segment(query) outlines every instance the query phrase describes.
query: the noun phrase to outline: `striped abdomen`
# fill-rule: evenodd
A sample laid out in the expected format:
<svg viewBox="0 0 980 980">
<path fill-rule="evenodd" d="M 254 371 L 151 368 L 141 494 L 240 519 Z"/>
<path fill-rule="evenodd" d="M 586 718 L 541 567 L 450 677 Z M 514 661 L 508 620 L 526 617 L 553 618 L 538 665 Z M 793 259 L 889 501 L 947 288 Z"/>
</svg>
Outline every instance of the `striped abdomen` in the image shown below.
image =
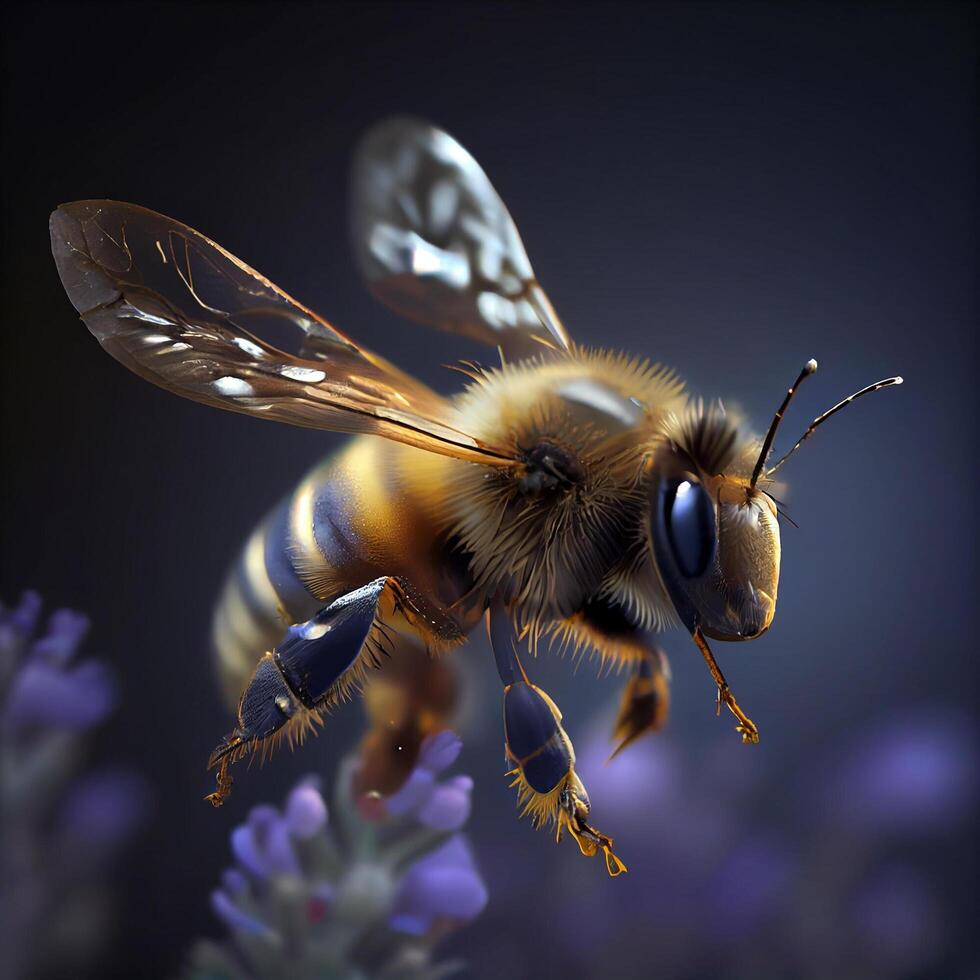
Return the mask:
<svg viewBox="0 0 980 980">
<path fill-rule="evenodd" d="M 417 588 L 437 598 L 444 593 L 439 547 L 424 506 L 405 485 L 399 474 L 428 454 L 364 436 L 318 464 L 286 499 L 280 502 L 253 532 L 226 582 L 213 619 L 213 642 L 223 691 L 231 704 L 237 701 L 259 658 L 279 641 L 289 625 L 309 619 L 324 604 L 383 575 L 406 577 Z"/>
</svg>

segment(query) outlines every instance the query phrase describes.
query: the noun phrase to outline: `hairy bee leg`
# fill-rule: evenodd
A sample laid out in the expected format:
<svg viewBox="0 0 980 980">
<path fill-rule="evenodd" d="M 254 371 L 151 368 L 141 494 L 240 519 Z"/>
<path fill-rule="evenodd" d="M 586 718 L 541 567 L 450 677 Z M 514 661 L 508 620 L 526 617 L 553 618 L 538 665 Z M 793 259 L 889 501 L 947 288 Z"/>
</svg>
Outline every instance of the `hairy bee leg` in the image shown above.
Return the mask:
<svg viewBox="0 0 980 980">
<path fill-rule="evenodd" d="M 748 717 L 740 707 L 729 687 L 699 627 L 693 631 L 692 636 L 702 655 L 717 686 L 717 709 L 719 714 L 722 702 L 728 708 L 738 721 L 736 731 L 741 734 L 743 743 L 750 744 L 757 744 L 760 740 L 757 726 Z"/>
<path fill-rule="evenodd" d="M 630 676 L 624 688 L 613 730 L 613 738 L 618 743 L 610 755 L 607 762 L 612 760 L 629 745 L 644 735 L 660 730 L 666 724 L 669 708 L 669 695 L 670 671 L 666 656 L 660 648 L 652 647 L 632 665 Z"/>
<path fill-rule="evenodd" d="M 613 840 L 587 823 L 591 807 L 589 796 L 575 769 L 575 752 L 571 741 L 561 724 L 561 712 L 549 696 L 529 681 L 516 652 L 512 630 L 505 610 L 496 605 L 487 615 L 487 626 L 504 692 L 505 751 L 518 792 L 519 805 L 523 806 L 522 815 L 530 815 L 536 826 L 553 823 L 559 842 L 567 829 L 584 856 L 592 857 L 602 850 L 608 872 L 613 878 L 628 869 L 612 850 Z"/>
<path fill-rule="evenodd" d="M 319 710 L 342 698 L 362 677 L 364 671 L 378 663 L 379 605 L 386 592 L 398 591 L 396 579 L 381 577 L 366 585 L 342 596 L 320 610 L 307 622 L 290 626 L 282 642 L 271 652 L 262 657 L 239 702 L 236 728 L 224 738 L 209 758 L 209 768 L 217 767 L 216 790 L 205 798 L 217 807 L 221 805 L 230 793 L 232 781 L 228 768 L 232 763 L 258 749 L 266 751 L 280 738 L 301 739 L 319 718 Z"/>
</svg>

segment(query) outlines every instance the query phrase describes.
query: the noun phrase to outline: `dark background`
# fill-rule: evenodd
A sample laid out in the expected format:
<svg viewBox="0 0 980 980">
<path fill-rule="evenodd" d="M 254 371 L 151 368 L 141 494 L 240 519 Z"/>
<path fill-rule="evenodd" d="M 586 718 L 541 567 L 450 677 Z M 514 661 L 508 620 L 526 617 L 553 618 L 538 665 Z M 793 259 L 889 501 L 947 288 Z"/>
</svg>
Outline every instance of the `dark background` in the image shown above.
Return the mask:
<svg viewBox="0 0 980 980">
<path fill-rule="evenodd" d="M 358 281 L 347 242 L 345 200 L 349 153 L 366 126 L 396 111 L 425 115 L 454 133 L 483 164 L 516 218 L 537 271 L 576 340 L 641 352 L 678 368 L 695 392 L 739 404 L 761 429 L 804 360 L 815 355 L 822 366 L 793 409 L 782 442 L 840 397 L 873 380 L 901 372 L 907 384 L 863 402 L 824 429 L 787 469 L 790 512 L 802 527 L 785 529 L 779 616 L 761 642 L 719 651 L 724 669 L 764 735 L 748 762 L 728 723 L 714 719 L 711 681 L 681 635 L 669 636 L 676 692 L 668 739 L 696 772 L 720 738 L 721 764 L 808 779 L 810 759 L 841 753 L 868 719 L 917 711 L 972 712 L 976 699 L 976 590 L 975 18 L 967 4 L 323 5 L 21 6 L 4 14 L 2 384 L 3 490 L 0 589 L 6 602 L 28 585 L 93 617 L 88 649 L 116 663 L 124 692 L 121 709 L 98 743 L 98 754 L 139 767 L 156 785 L 156 818 L 124 869 L 125 915 L 100 977 L 172 974 L 193 936 L 218 933 L 206 897 L 227 859 L 227 831 L 258 800 L 276 800 L 301 771 L 331 771 L 361 725 L 357 708 L 344 710 L 314 745 L 240 779 L 232 803 L 217 814 L 204 804 L 206 754 L 228 724 L 208 667 L 209 614 L 227 566 L 260 514 L 340 437 L 275 426 L 181 402 L 126 373 L 87 334 L 62 293 L 48 249 L 46 216 L 58 202 L 101 196 L 137 202 L 195 225 L 371 347 L 445 391 L 457 384 L 439 363 L 484 351 L 401 322 L 372 302 Z M 491 906 L 483 920 L 452 940 L 481 976 L 574 975 L 576 960 L 540 931 L 549 918 L 580 914 L 582 930 L 611 888 L 598 867 L 516 821 L 499 765 L 498 686 L 479 642 L 460 654 L 472 684 L 462 768 L 477 777 L 472 837 L 490 880 Z M 960 975 L 975 962 L 973 844 L 961 827 L 921 853 L 951 916 L 933 975 Z M 562 706 L 573 738 L 616 699 L 617 683 L 543 661 L 537 675 Z M 643 901 L 665 887 L 652 860 L 631 866 L 638 924 L 623 962 L 639 976 L 658 953 L 644 946 Z M 776 948 L 757 947 L 761 977 Z M 774 788 L 765 807 L 780 814 L 785 802 Z M 793 839 L 792 811 L 780 826 Z"/>
</svg>

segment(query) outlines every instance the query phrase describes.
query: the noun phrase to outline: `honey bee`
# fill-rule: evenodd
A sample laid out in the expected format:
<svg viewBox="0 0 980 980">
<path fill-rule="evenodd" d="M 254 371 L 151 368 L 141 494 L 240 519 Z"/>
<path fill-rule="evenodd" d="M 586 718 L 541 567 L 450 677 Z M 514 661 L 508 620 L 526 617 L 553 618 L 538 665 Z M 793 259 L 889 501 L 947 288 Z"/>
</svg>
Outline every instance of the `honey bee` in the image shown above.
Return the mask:
<svg viewBox="0 0 980 980">
<path fill-rule="evenodd" d="M 758 729 L 736 700 L 707 642 L 755 640 L 769 628 L 775 612 L 782 550 L 772 476 L 820 425 L 856 398 L 902 381 L 895 376 L 864 388 L 817 418 L 783 459 L 768 465 L 774 438 L 789 401 L 817 362 L 807 362 L 760 440 L 721 407 L 690 398 L 676 373 L 651 361 L 574 344 L 533 272 L 514 222 L 482 169 L 453 137 L 425 122 L 397 117 L 370 131 L 354 159 L 352 224 L 358 262 L 371 290 L 386 305 L 408 318 L 497 347 L 499 367 L 463 363 L 466 389 L 447 399 L 358 344 L 214 242 L 179 222 L 134 205 L 85 200 L 58 207 L 50 219 L 52 247 L 63 285 L 85 324 L 111 355 L 150 382 L 200 403 L 294 425 L 357 434 L 346 447 L 323 461 L 256 527 L 225 586 L 214 619 L 213 641 L 224 690 L 237 707 L 236 722 L 211 755 L 217 786 L 207 799 L 219 806 L 231 790 L 230 765 L 246 756 L 303 740 L 331 708 L 359 691 L 405 636 L 416 639 L 434 656 L 459 646 L 484 621 L 502 684 L 505 753 L 524 814 L 574 838 L 584 856 L 602 853 L 611 876 L 626 870 L 608 837 L 590 824 L 590 799 L 575 769 L 575 752 L 556 703 L 527 676 L 526 667 L 543 642 L 574 650 L 629 669 L 615 732 L 619 749 L 666 722 L 670 669 L 654 635 L 676 624 L 691 635 L 744 742 L 758 742 Z M 284 326 L 296 333 L 298 352 L 280 350 L 262 336 Z M 433 715 L 423 706 L 408 711 L 406 725 Z"/>
</svg>

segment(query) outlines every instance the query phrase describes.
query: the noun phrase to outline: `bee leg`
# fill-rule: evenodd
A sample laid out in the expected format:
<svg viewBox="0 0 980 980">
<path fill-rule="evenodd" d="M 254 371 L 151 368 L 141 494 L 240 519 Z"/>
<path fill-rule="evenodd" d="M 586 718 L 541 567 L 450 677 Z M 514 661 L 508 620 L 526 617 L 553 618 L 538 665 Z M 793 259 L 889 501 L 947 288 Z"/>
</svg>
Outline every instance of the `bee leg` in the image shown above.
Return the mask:
<svg viewBox="0 0 980 980">
<path fill-rule="evenodd" d="M 723 702 L 737 720 L 736 731 L 741 734 L 743 743 L 750 744 L 757 744 L 760 740 L 757 726 L 748 717 L 740 707 L 729 687 L 699 627 L 695 627 L 692 636 L 702 655 L 717 686 L 717 712 L 719 713 Z"/>
<path fill-rule="evenodd" d="M 232 788 L 229 766 L 244 756 L 259 750 L 264 756 L 284 738 L 291 743 L 302 740 L 320 720 L 320 712 L 342 699 L 362 683 L 366 670 L 377 665 L 383 652 L 384 632 L 382 618 L 391 612 L 400 592 L 396 579 L 383 577 L 342 596 L 317 612 L 309 621 L 289 627 L 281 644 L 260 660 L 239 702 L 236 727 L 222 740 L 210 757 L 209 768 L 217 767 L 216 790 L 205 798 L 217 807 L 222 804 Z"/>
<path fill-rule="evenodd" d="M 611 760 L 629 745 L 644 735 L 660 730 L 666 723 L 669 707 L 669 693 L 670 671 L 666 656 L 660 648 L 654 647 L 645 652 L 632 666 L 630 676 L 624 688 L 613 730 L 613 738 L 618 743 L 606 762 Z"/>
<path fill-rule="evenodd" d="M 487 614 L 487 624 L 499 674 L 504 687 L 505 754 L 513 767 L 508 774 L 514 777 L 512 785 L 518 787 L 518 803 L 523 806 L 522 815 L 530 815 L 535 825 L 551 824 L 555 827 L 556 839 L 560 841 L 565 831 L 570 833 L 583 855 L 591 857 L 603 851 L 608 873 L 614 877 L 628 869 L 612 851 L 613 841 L 587 822 L 591 807 L 587 791 L 575 770 L 575 754 L 573 745 L 561 724 L 562 714 L 547 694 L 529 681 L 515 649 L 513 634 L 506 611 L 497 604 Z"/>
</svg>

